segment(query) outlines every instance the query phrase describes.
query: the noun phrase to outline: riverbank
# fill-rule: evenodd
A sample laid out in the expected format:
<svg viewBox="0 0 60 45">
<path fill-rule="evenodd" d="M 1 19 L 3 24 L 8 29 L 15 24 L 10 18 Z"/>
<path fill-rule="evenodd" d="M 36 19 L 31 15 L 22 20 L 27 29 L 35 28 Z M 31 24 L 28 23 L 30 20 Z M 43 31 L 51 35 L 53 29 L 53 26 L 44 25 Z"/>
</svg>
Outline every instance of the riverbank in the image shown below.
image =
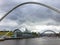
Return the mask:
<svg viewBox="0 0 60 45">
<path fill-rule="evenodd" d="M 53 39 L 51 38 L 55 39 L 59 38 L 60 39 L 59 37 L 37 37 L 31 38 L 33 37 L 29 38 L 1 38 L 0 41 L 11 40 L 16 40 L 27 39 L 32 39 L 37 38 L 48 39 Z"/>
<path fill-rule="evenodd" d="M 28 38 L 29 37 L 25 38 L 0 38 L 0 41 L 11 40 L 17 40 L 20 39 L 18 40 L 23 39 L 27 39 L 36 38 L 40 38 L 38 37 L 32 37 Z"/>
</svg>

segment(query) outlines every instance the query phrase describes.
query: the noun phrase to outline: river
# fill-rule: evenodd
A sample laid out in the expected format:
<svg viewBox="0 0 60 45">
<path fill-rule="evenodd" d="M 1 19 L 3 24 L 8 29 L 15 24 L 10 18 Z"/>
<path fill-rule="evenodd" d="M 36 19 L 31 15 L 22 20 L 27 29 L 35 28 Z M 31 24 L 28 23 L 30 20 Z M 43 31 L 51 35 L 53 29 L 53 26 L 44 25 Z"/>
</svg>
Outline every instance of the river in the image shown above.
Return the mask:
<svg viewBox="0 0 60 45">
<path fill-rule="evenodd" d="M 31 39 L 27 39 L 15 40 L 10 40 L 0 41 L 0 45 L 60 45 L 60 38 L 29 38 Z"/>
</svg>

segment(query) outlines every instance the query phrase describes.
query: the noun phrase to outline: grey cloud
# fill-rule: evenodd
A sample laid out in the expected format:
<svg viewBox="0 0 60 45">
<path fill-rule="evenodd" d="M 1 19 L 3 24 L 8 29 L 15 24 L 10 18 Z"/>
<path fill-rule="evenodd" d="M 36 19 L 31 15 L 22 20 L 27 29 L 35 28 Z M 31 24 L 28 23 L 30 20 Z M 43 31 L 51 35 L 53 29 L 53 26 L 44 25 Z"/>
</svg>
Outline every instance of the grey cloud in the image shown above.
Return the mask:
<svg viewBox="0 0 60 45">
<path fill-rule="evenodd" d="M 10 30 L 14 30 L 16 27 L 17 29 L 17 27 L 5 26 L 0 26 L 0 29 L 3 30 L 5 29 Z"/>
<path fill-rule="evenodd" d="M 33 7 L 29 8 L 31 7 L 27 7 L 24 9 L 20 8 L 22 9 L 19 8 L 15 10 L 10 14 L 9 15 L 8 17 L 7 15 L 7 19 L 13 20 L 17 21 L 18 19 L 18 23 L 25 23 L 27 20 L 27 22 L 30 21 L 33 23 L 42 21 L 43 23 L 43 21 L 51 19 L 56 21 L 55 17 L 56 17 L 50 10 L 45 8 L 46 9 L 42 8 L 39 8 L 37 9 Z M 25 10 L 27 11 L 24 11 Z M 59 17 L 59 16 L 58 15 L 58 17 Z M 54 21 L 54 23 L 55 23 L 55 22 Z M 49 23 L 49 25 L 50 25 L 50 24 Z"/>
</svg>

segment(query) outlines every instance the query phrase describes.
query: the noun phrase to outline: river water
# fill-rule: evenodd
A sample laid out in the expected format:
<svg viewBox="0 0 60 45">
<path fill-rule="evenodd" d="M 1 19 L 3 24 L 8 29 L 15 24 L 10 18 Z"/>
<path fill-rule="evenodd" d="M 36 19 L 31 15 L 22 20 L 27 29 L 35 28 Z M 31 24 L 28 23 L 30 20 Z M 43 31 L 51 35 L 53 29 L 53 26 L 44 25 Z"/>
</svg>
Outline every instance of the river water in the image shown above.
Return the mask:
<svg viewBox="0 0 60 45">
<path fill-rule="evenodd" d="M 30 38 L 32 39 L 27 39 L 15 40 L 10 40 L 0 41 L 0 45 L 60 45 L 60 38 Z"/>
</svg>

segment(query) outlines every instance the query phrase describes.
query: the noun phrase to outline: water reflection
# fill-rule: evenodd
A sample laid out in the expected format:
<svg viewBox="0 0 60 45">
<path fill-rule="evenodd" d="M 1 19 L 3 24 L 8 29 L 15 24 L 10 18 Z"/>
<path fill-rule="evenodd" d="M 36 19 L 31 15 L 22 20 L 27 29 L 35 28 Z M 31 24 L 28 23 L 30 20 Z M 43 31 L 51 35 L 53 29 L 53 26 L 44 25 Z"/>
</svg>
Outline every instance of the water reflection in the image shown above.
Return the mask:
<svg viewBox="0 0 60 45">
<path fill-rule="evenodd" d="M 30 39 L 26 39 L 16 40 L 10 40 L 2 41 L 1 40 L 0 45 L 60 45 L 60 39 L 58 38 L 34 38 Z"/>
</svg>

